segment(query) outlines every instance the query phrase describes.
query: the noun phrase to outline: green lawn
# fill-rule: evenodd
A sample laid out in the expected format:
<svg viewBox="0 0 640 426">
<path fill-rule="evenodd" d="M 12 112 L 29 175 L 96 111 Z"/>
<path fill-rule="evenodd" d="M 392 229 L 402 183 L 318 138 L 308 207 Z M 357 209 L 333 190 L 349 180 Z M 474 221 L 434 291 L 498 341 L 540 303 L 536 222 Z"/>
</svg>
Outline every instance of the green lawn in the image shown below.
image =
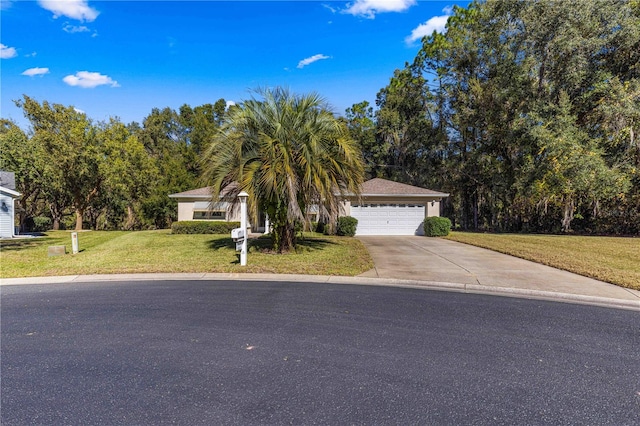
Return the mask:
<svg viewBox="0 0 640 426">
<path fill-rule="evenodd" d="M 69 231 L 51 231 L 41 238 L 8 240 L 0 241 L 0 274 L 1 278 L 57 275 L 172 272 L 210 272 L 312 274 L 354 276 L 373 268 L 372 259 L 361 242 L 354 238 L 313 235 L 300 241 L 296 252 L 282 255 L 269 253 L 270 239 L 249 240 L 248 266 L 244 267 L 239 266 L 239 256 L 231 239 L 225 235 L 172 235 L 169 230 L 133 232 L 115 231 L 87 231 L 78 233 L 80 253 L 54 257 L 48 257 L 48 247 L 54 245 L 66 245 L 68 254 L 71 250 L 71 239 Z"/>
<path fill-rule="evenodd" d="M 640 238 L 576 236 L 513 234 L 492 234 L 453 232 L 445 238 L 490 249 L 604 281 L 624 287 L 640 290 Z"/>
</svg>

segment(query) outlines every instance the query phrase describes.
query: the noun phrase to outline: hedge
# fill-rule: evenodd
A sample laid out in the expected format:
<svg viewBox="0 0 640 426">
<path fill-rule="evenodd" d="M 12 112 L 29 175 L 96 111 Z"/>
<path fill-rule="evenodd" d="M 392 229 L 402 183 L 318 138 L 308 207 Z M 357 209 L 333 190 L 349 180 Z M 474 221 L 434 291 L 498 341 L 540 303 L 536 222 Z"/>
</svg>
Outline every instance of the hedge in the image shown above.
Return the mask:
<svg viewBox="0 0 640 426">
<path fill-rule="evenodd" d="M 240 222 L 210 221 L 181 221 L 172 223 L 171 228 L 172 234 L 230 234 L 232 229 L 240 227 Z"/>
<path fill-rule="evenodd" d="M 356 234 L 356 230 L 358 222 L 356 218 L 349 216 L 342 216 L 344 217 L 339 217 L 337 222 L 336 231 L 337 235 L 342 236 L 347 236 L 352 237 Z"/>
<path fill-rule="evenodd" d="M 424 220 L 424 229 L 425 235 L 430 237 L 445 236 L 449 234 L 451 227 L 451 222 L 449 218 L 443 217 L 429 217 Z"/>
</svg>

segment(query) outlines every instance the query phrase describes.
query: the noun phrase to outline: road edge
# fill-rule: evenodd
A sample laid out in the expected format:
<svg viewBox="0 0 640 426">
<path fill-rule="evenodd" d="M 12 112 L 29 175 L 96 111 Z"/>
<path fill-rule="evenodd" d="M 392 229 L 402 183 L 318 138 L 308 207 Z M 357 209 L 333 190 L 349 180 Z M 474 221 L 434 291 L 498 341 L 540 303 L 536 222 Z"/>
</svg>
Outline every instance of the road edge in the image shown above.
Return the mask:
<svg viewBox="0 0 640 426">
<path fill-rule="evenodd" d="M 126 281 L 165 281 L 178 280 L 211 281 L 231 280 L 254 281 L 304 282 L 354 285 L 385 286 L 489 295 L 591 305 L 605 307 L 640 311 L 640 300 L 609 298 L 557 292 L 470 284 L 443 282 L 365 277 L 328 276 L 320 275 L 258 274 L 232 273 L 141 273 L 139 274 L 80 275 L 15 278 L 0 279 L 0 286 L 92 283 Z"/>
</svg>

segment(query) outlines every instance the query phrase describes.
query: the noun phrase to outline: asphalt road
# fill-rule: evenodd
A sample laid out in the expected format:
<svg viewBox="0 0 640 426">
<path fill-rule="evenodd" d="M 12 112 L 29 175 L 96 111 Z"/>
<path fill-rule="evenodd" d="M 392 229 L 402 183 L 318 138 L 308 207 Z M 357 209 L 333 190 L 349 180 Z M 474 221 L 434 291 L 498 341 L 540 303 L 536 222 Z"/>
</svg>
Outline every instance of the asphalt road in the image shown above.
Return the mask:
<svg viewBox="0 0 640 426">
<path fill-rule="evenodd" d="M 224 281 L 180 281 L 3 286 L 1 290 L 1 425 L 149 425 L 172 424 L 194 425 L 313 424 L 570 424 L 627 425 L 640 424 L 640 315 L 633 311 L 549 302 L 411 289 L 321 284 Z"/>
</svg>

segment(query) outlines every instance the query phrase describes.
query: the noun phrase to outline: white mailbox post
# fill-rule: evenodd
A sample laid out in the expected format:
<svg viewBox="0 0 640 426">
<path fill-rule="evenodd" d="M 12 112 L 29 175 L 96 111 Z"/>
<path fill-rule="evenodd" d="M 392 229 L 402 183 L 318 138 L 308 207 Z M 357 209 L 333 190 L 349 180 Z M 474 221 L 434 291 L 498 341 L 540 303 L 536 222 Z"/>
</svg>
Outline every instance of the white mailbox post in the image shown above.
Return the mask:
<svg viewBox="0 0 640 426">
<path fill-rule="evenodd" d="M 245 231 L 241 228 L 236 228 L 232 229 L 231 234 L 232 239 L 236 244 L 236 251 L 241 251 L 242 249 L 243 240 L 245 239 Z"/>
<path fill-rule="evenodd" d="M 240 266 L 247 266 L 247 241 L 248 237 L 247 232 L 247 205 L 248 193 L 243 191 L 238 194 L 241 205 L 241 228 L 243 232 L 244 237 L 242 241 L 242 245 L 240 253 Z"/>
<path fill-rule="evenodd" d="M 77 232 L 73 232 L 71 233 L 72 247 L 72 252 L 73 254 L 77 254 L 79 251 L 78 236 Z"/>
</svg>

